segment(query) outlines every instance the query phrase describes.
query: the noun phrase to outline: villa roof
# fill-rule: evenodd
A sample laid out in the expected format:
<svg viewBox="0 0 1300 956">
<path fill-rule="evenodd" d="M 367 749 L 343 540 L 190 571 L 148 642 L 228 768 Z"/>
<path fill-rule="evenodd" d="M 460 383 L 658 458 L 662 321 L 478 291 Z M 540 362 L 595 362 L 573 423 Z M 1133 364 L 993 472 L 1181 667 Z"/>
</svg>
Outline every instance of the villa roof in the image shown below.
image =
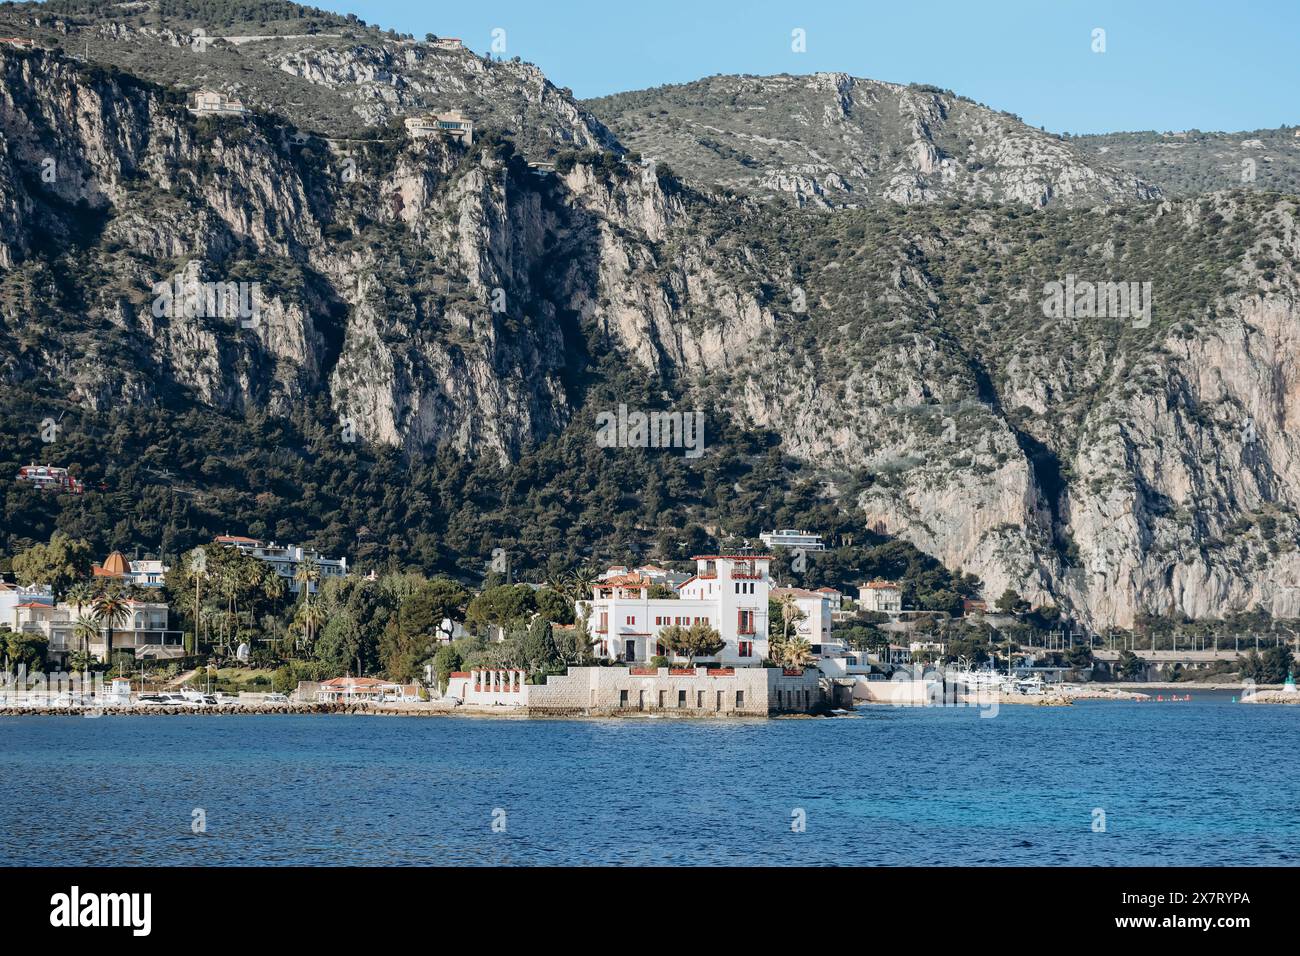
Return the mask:
<svg viewBox="0 0 1300 956">
<path fill-rule="evenodd" d="M 120 551 L 115 550 L 107 557 L 102 565 L 97 565 L 92 568 L 92 575 L 97 577 L 116 576 L 124 576 L 128 574 L 130 569 L 129 564 Z"/>
<path fill-rule="evenodd" d="M 718 555 L 697 555 L 692 557 L 691 560 L 699 561 L 702 560 L 741 560 L 764 561 L 772 561 L 772 555 L 750 555 L 720 554 Z"/>
<path fill-rule="evenodd" d="M 773 588 L 769 593 L 775 597 L 780 597 L 788 594 L 797 597 L 801 597 L 813 599 L 822 600 L 823 596 L 821 593 L 801 588 L 791 587 L 789 588 Z"/>
<path fill-rule="evenodd" d="M 893 582 L 878 579 L 863 585 L 864 588 L 871 589 L 899 589 L 899 585 Z"/>
<path fill-rule="evenodd" d="M 622 587 L 629 588 L 649 588 L 652 582 L 648 578 L 638 574 L 633 574 L 618 575 L 596 582 L 595 587 L 600 588 Z"/>
<path fill-rule="evenodd" d="M 395 682 L 387 682 L 373 678 L 359 677 L 338 677 L 321 682 L 320 686 L 325 687 L 340 687 L 344 686 L 361 687 L 371 687 L 388 685 Z"/>
<path fill-rule="evenodd" d="M 214 539 L 216 543 L 229 544 L 238 543 L 261 544 L 261 540 L 243 536 L 221 535 Z"/>
</svg>

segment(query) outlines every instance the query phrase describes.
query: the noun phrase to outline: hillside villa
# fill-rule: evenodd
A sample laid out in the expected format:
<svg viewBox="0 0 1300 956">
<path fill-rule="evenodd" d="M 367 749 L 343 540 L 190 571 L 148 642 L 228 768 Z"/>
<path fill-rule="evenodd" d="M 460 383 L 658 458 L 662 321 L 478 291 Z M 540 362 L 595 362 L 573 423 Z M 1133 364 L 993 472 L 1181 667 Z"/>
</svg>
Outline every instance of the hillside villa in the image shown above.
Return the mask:
<svg viewBox="0 0 1300 956">
<path fill-rule="evenodd" d="M 42 490 L 52 490 L 81 495 L 84 491 L 84 483 L 70 475 L 67 468 L 54 466 L 32 464 L 20 467 L 16 480 L 29 482 Z"/>
<path fill-rule="evenodd" d="M 901 589 L 896 583 L 877 579 L 859 587 L 859 607 L 863 610 L 881 613 L 894 613 L 901 612 Z"/>
<path fill-rule="evenodd" d="M 195 116 L 223 116 L 242 117 L 250 111 L 238 100 L 216 91 L 204 88 L 191 94 L 187 110 Z"/>
<path fill-rule="evenodd" d="M 760 538 L 767 547 L 771 548 L 779 547 L 809 551 L 826 551 L 821 535 L 801 530 L 784 529 L 773 531 L 765 531 L 760 534 Z"/>
<path fill-rule="evenodd" d="M 474 124 L 472 120 L 457 110 L 445 113 L 429 114 L 407 117 L 404 121 L 404 125 L 410 137 L 416 140 L 428 138 L 437 135 L 444 135 L 461 140 L 466 146 L 472 145 Z"/>
<path fill-rule="evenodd" d="M 279 545 L 274 542 L 263 542 L 257 539 L 242 536 L 222 535 L 213 539 L 216 544 L 232 547 L 272 565 L 277 574 L 285 579 L 289 592 L 297 596 L 301 590 L 301 584 L 295 577 L 299 566 L 306 560 L 314 561 L 320 572 L 321 580 L 331 577 L 346 577 L 348 570 L 346 557 L 336 558 L 327 558 L 312 550 L 294 545 Z M 320 584 L 314 582 L 309 585 L 311 593 L 315 593 Z"/>
</svg>

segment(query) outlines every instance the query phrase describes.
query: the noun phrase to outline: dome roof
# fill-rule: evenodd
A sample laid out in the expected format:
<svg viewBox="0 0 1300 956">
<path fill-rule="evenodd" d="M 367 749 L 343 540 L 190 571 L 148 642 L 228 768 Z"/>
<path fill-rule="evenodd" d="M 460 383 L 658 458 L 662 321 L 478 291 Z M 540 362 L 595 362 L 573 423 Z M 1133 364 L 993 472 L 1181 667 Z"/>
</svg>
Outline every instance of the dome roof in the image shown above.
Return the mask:
<svg viewBox="0 0 1300 956">
<path fill-rule="evenodd" d="M 109 574 L 118 575 L 125 575 L 129 573 L 130 569 L 127 561 L 120 551 L 113 551 L 104 562 L 102 566 L 103 570 Z"/>
</svg>

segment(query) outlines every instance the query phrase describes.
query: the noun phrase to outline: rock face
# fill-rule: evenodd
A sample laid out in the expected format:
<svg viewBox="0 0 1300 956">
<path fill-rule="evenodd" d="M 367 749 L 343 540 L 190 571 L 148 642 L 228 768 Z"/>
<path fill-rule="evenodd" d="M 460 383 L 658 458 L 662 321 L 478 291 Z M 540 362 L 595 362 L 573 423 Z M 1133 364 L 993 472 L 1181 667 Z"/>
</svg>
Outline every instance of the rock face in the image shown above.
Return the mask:
<svg viewBox="0 0 1300 956">
<path fill-rule="evenodd" d="M 464 48 L 446 48 L 397 36 L 355 20 L 314 11 L 315 24 L 289 19 L 281 23 L 184 21 L 179 11 L 162 17 L 151 5 L 118 4 L 97 15 L 88 10 L 54 19 L 38 5 L 21 5 L 0 12 L 0 35 L 32 36 L 47 46 L 58 44 L 97 63 L 108 63 L 161 85 L 190 89 L 206 87 L 237 96 L 246 106 L 282 114 L 300 128 L 331 136 L 355 135 L 371 127 L 427 111 L 462 110 L 479 124 L 507 132 L 526 155 L 539 160 L 558 149 L 608 149 L 617 146 L 613 135 L 567 91 L 556 88 L 536 66 L 515 59 L 481 57 Z"/>
<path fill-rule="evenodd" d="M 1069 143 L 1027 126 L 1016 118 L 936 88 L 883 83 L 834 72 L 805 76 L 723 76 L 587 101 L 589 108 L 608 123 L 624 144 L 691 177 L 745 192 L 787 193 L 797 205 L 825 208 L 885 201 L 910 204 L 955 200 L 1084 205 L 1158 197 L 1161 191 L 1098 157 L 1083 158 Z"/>
<path fill-rule="evenodd" d="M 0 388 L 55 391 L 88 408 L 193 402 L 222 411 L 283 416 L 306 405 L 327 409 L 322 425 L 421 460 L 440 450 L 508 462 L 570 427 L 585 407 L 575 379 L 615 365 L 747 427 L 778 434 L 785 451 L 814 465 L 846 508 L 982 580 L 990 598 L 1013 586 L 1032 601 L 1061 603 L 1094 628 L 1131 624 L 1139 611 L 1210 616 L 1256 607 L 1300 615 L 1297 281 L 1296 202 L 1286 197 L 1234 194 L 1072 211 L 1069 202 L 1146 195 L 1138 183 L 1074 163 L 1064 145 L 948 95 L 832 76 L 737 82 L 746 112 L 765 94 L 796 128 L 778 147 L 813 154 L 825 129 L 850 140 L 838 153 L 777 173 L 813 206 L 866 191 L 889 201 L 827 215 L 724 194 L 607 156 L 538 175 L 503 141 L 408 140 L 391 127 L 354 140 L 292 139 L 298 125 L 272 113 L 225 120 L 191 117 L 178 93 L 48 53 L 0 49 Z M 1043 291 L 1077 272 L 1080 280 L 1152 282 L 1155 308 L 1148 316 L 1048 315 Z M 249 290 L 256 315 L 168 309 L 161 291 L 191 281 Z M 320 50 L 305 74 L 351 69 Z M 902 132 L 896 141 L 853 139 L 874 127 Z M 938 197 L 1004 202 L 947 209 Z M 813 96 L 800 114 L 780 90 Z M 959 154 L 963 166 L 947 181 L 944 163 Z"/>
</svg>

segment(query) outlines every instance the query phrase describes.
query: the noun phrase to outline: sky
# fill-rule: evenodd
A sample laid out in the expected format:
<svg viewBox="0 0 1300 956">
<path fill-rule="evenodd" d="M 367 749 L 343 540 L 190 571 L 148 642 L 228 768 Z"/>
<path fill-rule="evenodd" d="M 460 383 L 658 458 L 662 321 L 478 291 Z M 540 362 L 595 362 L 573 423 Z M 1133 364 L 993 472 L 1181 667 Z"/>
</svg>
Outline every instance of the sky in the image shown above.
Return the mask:
<svg viewBox="0 0 1300 956">
<path fill-rule="evenodd" d="M 518 56 L 541 67 L 551 81 L 582 98 L 687 81 L 718 73 L 772 74 L 835 71 L 885 81 L 929 83 L 966 96 L 1053 132 L 1087 133 L 1129 130 L 1244 130 L 1298 124 L 1300 114 L 1300 2 L 1293 0 L 889 0 L 462 0 L 306 0 L 311 6 L 356 15 L 370 24 L 416 35 L 456 36 L 481 55 L 491 48 L 494 30 L 504 30 L 505 57 Z M 794 51 L 793 31 L 804 30 L 805 50 Z"/>
</svg>

